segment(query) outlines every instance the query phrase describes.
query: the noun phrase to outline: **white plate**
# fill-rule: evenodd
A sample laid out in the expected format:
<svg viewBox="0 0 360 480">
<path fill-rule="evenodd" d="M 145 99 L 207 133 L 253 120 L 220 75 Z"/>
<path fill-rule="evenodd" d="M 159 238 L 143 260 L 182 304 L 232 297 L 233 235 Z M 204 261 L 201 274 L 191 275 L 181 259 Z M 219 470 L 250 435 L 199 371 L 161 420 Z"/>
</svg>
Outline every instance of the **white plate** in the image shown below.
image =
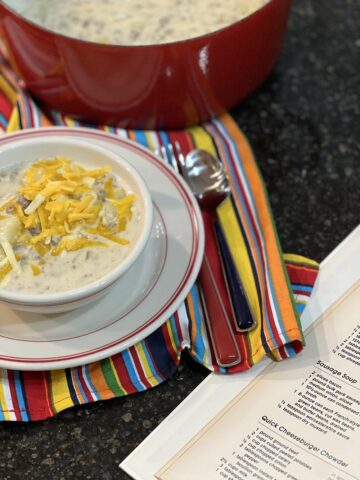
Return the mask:
<svg viewBox="0 0 360 480">
<path fill-rule="evenodd" d="M 177 309 L 195 281 L 201 264 L 204 245 L 204 235 L 201 216 L 197 203 L 184 181 L 170 168 L 148 150 L 131 141 L 98 130 L 54 127 L 43 129 L 30 129 L 0 138 L 0 149 L 3 144 L 37 136 L 82 138 L 110 149 L 119 154 L 138 169 L 150 189 L 155 208 L 154 223 L 149 244 L 135 265 L 112 289 L 104 298 L 93 304 L 67 313 L 52 315 L 42 315 L 13 311 L 0 303 L 0 366 L 8 369 L 27 370 L 44 370 L 66 368 L 84 364 L 108 357 L 133 345 L 146 337 L 164 323 Z"/>
</svg>

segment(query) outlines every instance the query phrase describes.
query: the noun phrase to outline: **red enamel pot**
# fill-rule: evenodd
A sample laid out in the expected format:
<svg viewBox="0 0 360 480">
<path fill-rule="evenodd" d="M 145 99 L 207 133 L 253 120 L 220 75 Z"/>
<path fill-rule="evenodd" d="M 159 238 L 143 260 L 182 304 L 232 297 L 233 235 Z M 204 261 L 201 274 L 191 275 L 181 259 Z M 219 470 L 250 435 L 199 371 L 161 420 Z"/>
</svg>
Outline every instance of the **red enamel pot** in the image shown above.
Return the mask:
<svg viewBox="0 0 360 480">
<path fill-rule="evenodd" d="M 181 128 L 204 121 L 229 109 L 245 98 L 268 76 L 278 57 L 286 28 L 291 0 L 271 0 L 268 4 L 251 15 L 223 29 L 200 37 L 173 43 L 144 46 L 129 46 L 105 45 L 74 39 L 42 28 L 20 16 L 0 1 L 0 17 L 2 34 L 8 49 L 12 66 L 24 81 L 32 95 L 46 107 L 84 120 L 103 124 L 109 123 L 122 127 L 148 129 L 168 129 Z"/>
</svg>

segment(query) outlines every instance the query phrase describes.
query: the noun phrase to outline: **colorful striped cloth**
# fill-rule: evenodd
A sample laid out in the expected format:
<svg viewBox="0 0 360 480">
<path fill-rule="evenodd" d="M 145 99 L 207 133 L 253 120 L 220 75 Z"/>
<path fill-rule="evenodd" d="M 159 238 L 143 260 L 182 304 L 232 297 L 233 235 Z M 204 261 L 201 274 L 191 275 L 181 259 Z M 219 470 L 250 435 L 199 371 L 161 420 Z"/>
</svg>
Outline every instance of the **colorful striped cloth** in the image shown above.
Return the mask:
<svg viewBox="0 0 360 480">
<path fill-rule="evenodd" d="M 303 339 L 299 317 L 311 293 L 318 271 L 318 263 L 296 255 L 282 255 L 264 186 L 250 147 L 245 137 L 229 115 L 183 131 L 160 132 L 140 131 L 127 131 L 113 127 L 88 125 L 63 116 L 57 112 L 44 113 L 30 97 L 7 64 L 3 54 L 0 60 L 0 129 L 4 133 L 32 127 L 42 127 L 57 125 L 73 127 L 82 126 L 96 128 L 131 139 L 154 150 L 164 145 L 178 141 L 185 153 L 195 147 L 203 148 L 218 155 L 223 161 L 231 179 L 232 195 L 217 211 L 236 263 L 258 320 L 258 328 L 247 334 L 235 334 L 242 358 L 241 363 L 228 369 L 220 368 L 216 363 L 202 318 L 198 289 L 196 283 L 183 304 L 166 323 L 143 341 L 120 353 L 102 361 L 71 369 L 41 372 L 25 372 L 0 369 L 0 420 L 29 421 L 44 419 L 72 406 L 139 392 L 155 386 L 167 379 L 176 371 L 182 350 L 188 349 L 194 359 L 212 371 L 223 373 L 232 373 L 249 369 L 266 355 L 270 355 L 276 361 L 293 356 L 303 348 Z"/>
</svg>

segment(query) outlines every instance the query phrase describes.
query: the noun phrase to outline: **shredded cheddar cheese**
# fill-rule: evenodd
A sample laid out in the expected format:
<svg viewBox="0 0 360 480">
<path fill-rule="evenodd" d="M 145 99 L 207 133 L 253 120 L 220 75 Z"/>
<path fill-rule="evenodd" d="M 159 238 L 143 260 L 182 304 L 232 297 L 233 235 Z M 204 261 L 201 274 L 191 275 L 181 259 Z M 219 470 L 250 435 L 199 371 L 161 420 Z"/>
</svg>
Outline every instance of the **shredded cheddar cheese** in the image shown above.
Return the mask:
<svg viewBox="0 0 360 480">
<path fill-rule="evenodd" d="M 130 242 L 121 235 L 132 216 L 132 208 L 136 195 L 126 193 L 114 183 L 110 167 L 88 169 L 60 156 L 54 158 L 40 159 L 26 170 L 23 181 L 16 194 L 0 203 L 0 242 L 6 256 L 0 263 L 0 282 L 13 268 L 20 274 L 19 258 L 13 251 L 13 247 L 23 247 L 36 250 L 37 258 L 46 260 L 46 255 L 57 256 L 84 248 L 97 247 L 108 247 L 111 241 L 121 245 L 126 245 Z M 30 262 L 29 267 L 35 276 L 42 274 L 42 267 Z M 9 221 L 13 223 L 11 234 L 8 227 Z"/>
</svg>

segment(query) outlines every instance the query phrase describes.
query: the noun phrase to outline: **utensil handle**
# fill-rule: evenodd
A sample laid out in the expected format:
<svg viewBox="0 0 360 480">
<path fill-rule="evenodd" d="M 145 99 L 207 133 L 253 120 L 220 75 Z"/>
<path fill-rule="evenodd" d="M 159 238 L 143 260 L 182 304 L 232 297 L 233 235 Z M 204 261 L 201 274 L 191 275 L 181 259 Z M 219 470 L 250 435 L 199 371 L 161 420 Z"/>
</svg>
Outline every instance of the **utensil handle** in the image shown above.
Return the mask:
<svg viewBox="0 0 360 480">
<path fill-rule="evenodd" d="M 209 212 L 203 211 L 203 216 L 205 231 L 205 248 L 204 259 L 199 274 L 199 284 L 203 301 L 205 313 L 205 318 L 217 362 L 219 366 L 228 367 L 235 365 L 241 361 L 241 357 L 235 337 L 232 331 L 232 323 L 229 317 L 232 313 L 227 292 L 222 273 L 222 267 L 217 248 L 213 217 Z"/>
<path fill-rule="evenodd" d="M 236 323 L 236 329 L 240 332 L 246 332 L 256 328 L 256 322 L 251 311 L 245 291 L 243 287 L 242 282 L 235 264 L 220 223 L 216 220 L 214 226 L 219 247 L 221 254 L 226 282 L 231 301 Z"/>
</svg>

